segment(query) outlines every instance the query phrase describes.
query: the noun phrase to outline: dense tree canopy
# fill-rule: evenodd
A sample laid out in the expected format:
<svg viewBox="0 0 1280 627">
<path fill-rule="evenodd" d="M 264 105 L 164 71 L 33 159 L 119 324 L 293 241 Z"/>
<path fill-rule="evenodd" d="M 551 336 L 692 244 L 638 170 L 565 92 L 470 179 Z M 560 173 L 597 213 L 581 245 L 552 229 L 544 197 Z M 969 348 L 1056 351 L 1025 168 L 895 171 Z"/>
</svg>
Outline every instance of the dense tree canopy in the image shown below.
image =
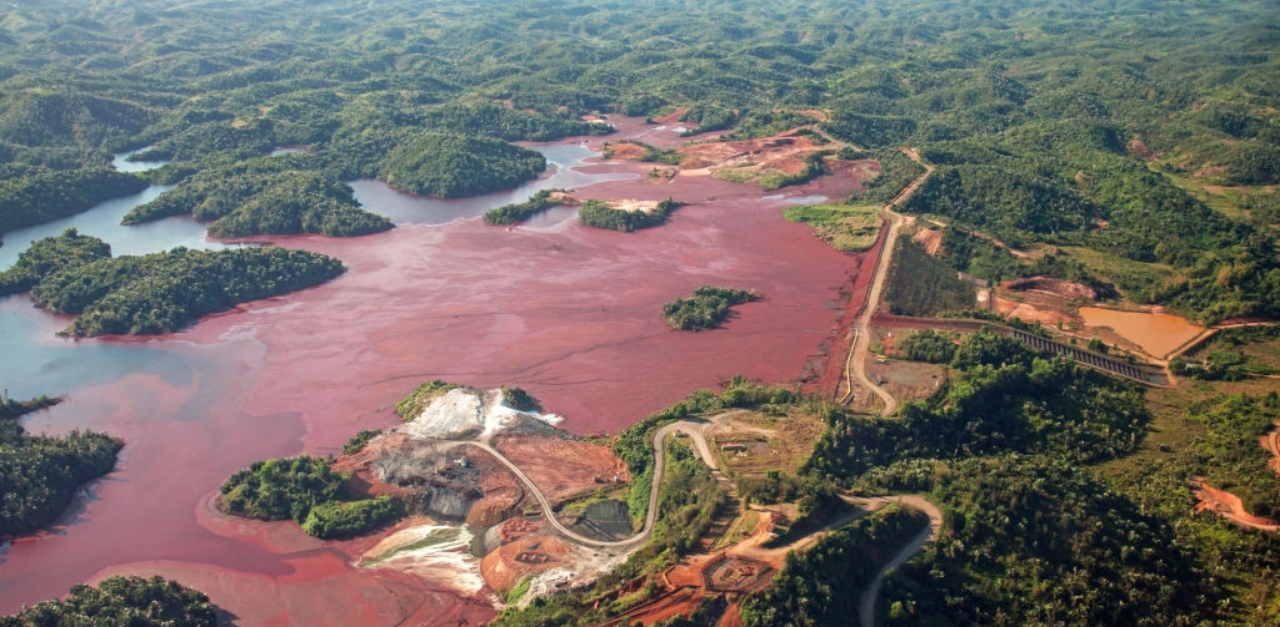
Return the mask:
<svg viewBox="0 0 1280 627">
<path fill-rule="evenodd" d="M 629 210 L 612 208 L 602 201 L 593 199 L 585 202 L 579 210 L 579 218 L 582 223 L 590 227 L 628 232 L 659 226 L 665 223 L 670 215 L 683 204 L 669 198 L 658 203 L 656 207 L 650 210 Z"/>
<path fill-rule="evenodd" d="M 199 173 L 153 201 L 135 207 L 124 218 L 124 224 L 136 224 L 174 215 L 189 214 L 202 221 L 211 221 L 208 232 L 215 237 L 235 237 L 266 234 L 316 233 L 333 236 L 353 236 L 391 229 L 391 223 L 386 218 L 363 210 L 353 196 L 351 188 L 345 184 L 331 180 L 322 173 L 290 169 L 286 160 L 278 158 L 265 158 L 232 168 L 219 168 Z"/>
<path fill-rule="evenodd" d="M 6 180 L 0 183 L 0 233 L 53 220 L 80 212 L 106 200 L 139 192 L 148 186 L 142 178 L 108 169 L 85 169 L 85 170 L 41 172 Z"/>
<path fill-rule="evenodd" d="M 468 196 L 514 187 L 539 175 L 546 169 L 546 160 L 542 155 L 532 150 L 511 145 L 499 140 L 428 131 L 399 146 L 388 155 L 382 178 L 392 186 L 411 193 L 444 197 Z"/>
<path fill-rule="evenodd" d="M 0 398 L 0 538 L 30 532 L 50 522 L 68 507 L 77 488 L 85 482 L 104 475 L 112 470 L 123 443 L 119 440 L 99 433 L 74 431 L 65 437 L 29 436 L 18 422 L 18 418 L 25 414 L 56 403 L 57 399 L 42 397 L 28 401 L 19 401 L 6 397 Z"/>
<path fill-rule="evenodd" d="M 42 602 L 15 615 L 0 617 L 0 627 L 68 627 L 86 625 L 128 625 L 132 627 L 215 627 L 218 623 L 216 609 L 205 594 L 157 576 L 150 579 L 139 577 L 110 577 L 96 586 L 79 585 L 72 587 L 70 596 L 66 599 Z"/>
<path fill-rule="evenodd" d="M 1273 9 L 1265 0 L 1168 4 L 1155 13 L 1144 5 L 1044 0 L 979 4 L 913 0 L 884 7 L 791 0 L 781 3 L 669 0 L 651 3 L 505 2 L 459 7 L 394 0 L 381 11 L 365 12 L 356 0 L 306 4 L 269 0 L 254 6 L 204 5 L 177 10 L 157 0 L 140 0 L 127 12 L 100 1 L 57 0 L 41 12 L 21 4 L 5 9 L 9 28 L 0 55 L 0 180 L 0 231 L 66 214 L 140 185 L 105 169 L 110 151 L 153 145 L 139 157 L 183 160 L 155 176 L 177 180 L 205 170 L 226 179 L 230 169 L 282 145 L 306 145 L 311 159 L 290 160 L 289 170 L 317 173 L 321 190 L 351 179 L 381 177 L 418 194 L 461 195 L 515 185 L 540 171 L 536 161 L 499 144 L 469 145 L 452 157 L 458 141 L 542 141 L 609 131 L 588 116 L 617 111 L 685 125 L 692 135 L 734 128 L 734 139 L 808 126 L 865 150 L 840 151 L 879 162 L 881 173 L 857 193 L 864 202 L 885 202 L 920 171 L 897 148 L 910 145 L 941 168 L 906 209 L 993 233 L 1015 245 L 1039 241 L 1087 248 L 1101 254 L 1080 258 L 1092 274 L 1140 300 L 1157 301 L 1209 321 L 1236 315 L 1277 315 L 1274 273 L 1280 265 L 1266 211 L 1241 212 L 1246 203 L 1267 205 L 1280 163 L 1274 42 L 1260 17 Z M 230 237 L 268 228 L 354 235 L 386 227 L 382 222 L 322 199 L 324 193 L 284 203 L 278 195 L 218 228 Z M 1169 264 L 1173 271 L 1156 280 L 1122 271 L 1120 261 Z M 1206 191 L 1213 186 L 1250 186 L 1237 194 Z"/>
<path fill-rule="evenodd" d="M 761 296 L 752 291 L 738 289 L 709 286 L 701 286 L 695 290 L 692 298 L 686 299 L 679 298 L 664 305 L 662 312 L 663 319 L 674 329 L 689 331 L 700 331 L 719 327 L 730 315 L 733 306 L 759 300 Z"/>
<path fill-rule="evenodd" d="M 36 241 L 25 251 L 20 254 L 14 266 L 0 273 L 0 295 L 29 291 L 44 278 L 54 273 L 95 261 L 112 257 L 110 245 L 95 237 L 80 235 L 76 229 L 68 228 L 61 235 Z"/>
<path fill-rule="evenodd" d="M 487 211 L 483 217 L 486 223 L 492 225 L 502 225 L 517 224 L 525 221 L 561 203 L 552 199 L 553 190 L 541 190 L 527 201 L 509 204 Z"/>
<path fill-rule="evenodd" d="M 87 263 L 73 264 L 58 262 L 60 270 L 41 277 L 30 292 L 36 304 L 53 312 L 80 315 L 66 331 L 74 335 L 131 334 L 152 334 L 173 331 L 203 315 L 227 309 L 237 304 L 286 293 L 313 286 L 335 277 L 345 271 L 340 261 L 314 253 L 271 247 L 247 247 L 211 252 L 177 248 L 168 252 L 148 255 L 98 259 Z M 60 257 L 79 256 L 79 249 L 63 246 L 49 252 Z"/>
</svg>

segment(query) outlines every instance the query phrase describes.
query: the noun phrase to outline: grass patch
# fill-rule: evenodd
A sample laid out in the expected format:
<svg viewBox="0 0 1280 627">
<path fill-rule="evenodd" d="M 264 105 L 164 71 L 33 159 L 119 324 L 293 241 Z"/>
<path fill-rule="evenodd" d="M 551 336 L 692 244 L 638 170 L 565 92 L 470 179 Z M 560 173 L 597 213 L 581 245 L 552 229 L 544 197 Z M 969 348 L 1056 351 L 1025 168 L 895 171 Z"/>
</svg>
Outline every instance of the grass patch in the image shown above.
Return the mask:
<svg viewBox="0 0 1280 627">
<path fill-rule="evenodd" d="M 848 252 L 859 252 L 867 250 L 875 244 L 883 221 L 874 207 L 866 205 L 837 205 L 822 204 L 787 208 L 784 212 L 784 218 L 789 221 L 808 224 L 813 228 L 816 235 L 837 250 Z"/>
<path fill-rule="evenodd" d="M 759 519 L 760 513 L 754 510 L 747 509 L 734 522 L 730 530 L 719 539 L 711 549 L 711 553 L 736 544 L 746 539 L 759 523 Z"/>
<path fill-rule="evenodd" d="M 366 429 L 360 431 L 355 435 L 343 446 L 343 455 L 352 455 L 361 451 L 369 441 L 382 434 L 382 429 Z"/>
<path fill-rule="evenodd" d="M 628 483 L 603 486 L 582 494 L 576 495 L 569 500 L 562 502 L 557 511 L 579 515 L 583 515 L 588 507 L 597 502 L 612 500 L 626 502 L 631 492 L 631 487 Z"/>
<path fill-rule="evenodd" d="M 1153 293 L 1173 275 L 1172 269 L 1165 264 L 1139 262 L 1082 247 L 1062 247 L 1061 250 L 1082 263 L 1090 271 L 1124 291 L 1126 297 L 1135 302 L 1144 303 L 1150 302 Z"/>
<path fill-rule="evenodd" d="M 505 601 L 508 605 L 512 605 L 518 602 L 528 591 L 532 582 L 533 577 L 525 577 L 514 587 L 507 593 Z"/>
<path fill-rule="evenodd" d="M 758 177 L 758 173 L 745 169 L 724 168 L 718 170 L 713 173 L 712 177 L 716 179 L 732 182 L 743 183 L 754 183 Z"/>
<path fill-rule="evenodd" d="M 396 406 L 396 413 L 407 422 L 417 417 L 430 402 L 451 390 L 464 387 L 458 384 L 449 383 L 441 380 L 434 380 L 422 384 L 412 393 L 398 402 Z"/>
<path fill-rule="evenodd" d="M 769 470 L 775 470 L 785 473 L 798 474 L 812 455 L 814 446 L 821 437 L 826 425 L 815 415 L 795 410 L 786 417 L 769 417 L 756 412 L 735 413 L 731 422 L 722 430 L 718 430 L 712 438 L 712 444 L 719 448 L 720 444 L 737 443 L 748 443 L 748 450 L 742 454 L 721 450 L 717 451 L 721 465 L 732 477 L 764 477 Z M 757 428 L 774 430 L 769 435 L 753 430 Z M 739 423 L 745 428 L 735 428 Z"/>
<path fill-rule="evenodd" d="M 1241 201 L 1247 195 L 1241 192 L 1241 188 L 1219 186 L 1222 193 L 1214 193 L 1205 188 L 1214 185 L 1192 176 L 1185 176 L 1167 172 L 1160 172 L 1172 183 L 1216 211 L 1229 218 L 1237 220 L 1243 220 L 1247 217 L 1241 207 Z"/>
</svg>

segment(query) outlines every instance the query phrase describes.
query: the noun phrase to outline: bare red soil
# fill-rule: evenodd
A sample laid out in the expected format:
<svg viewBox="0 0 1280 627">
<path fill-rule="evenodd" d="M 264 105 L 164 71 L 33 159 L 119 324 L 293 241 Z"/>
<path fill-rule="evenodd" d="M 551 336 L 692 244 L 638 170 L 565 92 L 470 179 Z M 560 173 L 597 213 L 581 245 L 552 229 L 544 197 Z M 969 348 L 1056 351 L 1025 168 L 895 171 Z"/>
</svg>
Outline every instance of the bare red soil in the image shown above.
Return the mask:
<svg viewBox="0 0 1280 627">
<path fill-rule="evenodd" d="M 653 122 L 657 124 L 663 125 L 680 124 L 680 119 L 690 110 L 686 107 L 679 108 L 664 116 L 656 117 L 652 118 Z"/>
<path fill-rule="evenodd" d="M 1008 318 L 1016 318 L 1025 322 L 1032 323 L 1038 322 L 1047 325 L 1055 325 L 1060 322 L 1065 324 L 1074 320 L 1071 316 L 1056 310 L 1047 308 L 1040 308 L 1029 302 L 1021 302 L 997 296 L 994 300 L 994 311 Z"/>
<path fill-rule="evenodd" d="M 613 160 L 636 160 L 645 156 L 648 152 L 645 148 L 637 144 L 628 142 L 616 142 L 610 144 L 611 153 L 609 158 Z"/>
<path fill-rule="evenodd" d="M 943 235 L 941 231 L 925 228 L 921 228 L 911 239 L 912 243 L 919 245 L 931 256 L 937 256 L 942 249 Z"/>
<path fill-rule="evenodd" d="M 709 168 L 714 171 L 727 167 L 741 167 L 747 163 L 756 164 L 755 167 L 773 169 L 789 175 L 800 173 L 807 168 L 807 158 L 823 148 L 813 139 L 796 131 L 788 131 L 768 138 L 731 142 L 701 142 L 688 145 L 678 151 L 682 158 L 681 169 Z"/>
<path fill-rule="evenodd" d="M 326 624 L 428 624 L 482 623 L 494 614 L 486 605 L 402 575 L 354 568 L 362 542 L 320 542 L 285 524 L 219 519 L 206 500 L 228 475 L 256 460 L 302 453 L 334 454 L 356 430 L 396 424 L 391 407 L 422 380 L 439 378 L 484 388 L 513 383 L 531 392 L 578 434 L 618 430 L 696 390 L 737 374 L 770 381 L 794 381 L 809 364 L 826 360 L 817 347 L 828 339 L 840 313 L 827 306 L 854 279 L 854 310 L 865 289 L 861 255 L 841 255 L 815 238 L 806 226 L 782 220 L 783 200 L 761 200 L 759 188 L 703 178 L 656 186 L 633 180 L 591 186 L 591 197 L 660 200 L 670 196 L 689 202 L 664 227 L 628 234 L 589 229 L 573 221 L 550 228 L 491 229 L 476 219 L 436 227 L 407 225 L 385 233 L 343 241 L 310 236 L 278 238 L 278 244 L 335 255 L 350 271 L 328 284 L 207 319 L 186 333 L 149 341 L 174 358 L 157 376 L 131 377 L 75 392 L 69 401 L 30 420 L 32 430 L 102 429 L 126 440 L 118 470 L 91 487 L 92 496 L 47 533 L 17 541 L 0 558 L 0 613 L 66 593 L 71 585 L 114 572 L 160 572 L 194 583 L 239 618 L 237 625 Z M 695 334 L 672 332 L 657 315 L 664 303 L 707 283 L 754 289 L 766 299 L 747 305 L 721 330 Z M 786 193 L 843 198 L 853 183 L 847 178 L 825 177 Z M 628 120 L 614 121 L 625 131 L 610 139 L 633 137 L 661 147 L 684 141 Z M 595 170 L 647 171 L 644 164 L 600 165 Z"/>
<path fill-rule="evenodd" d="M 554 504 L 580 493 L 606 484 L 631 481 L 624 463 L 606 445 L 578 440 L 562 439 L 523 435 L 504 435 L 495 439 L 494 446 L 525 472 L 550 501 Z"/>
<path fill-rule="evenodd" d="M 1037 276 L 1005 281 L 1000 284 L 1001 289 L 1012 291 L 1030 291 L 1041 292 L 1070 299 L 1097 301 L 1097 291 L 1085 285 L 1060 279 Z"/>
<path fill-rule="evenodd" d="M 1205 483 L 1203 477 L 1191 477 L 1192 492 L 1197 500 L 1196 511 L 1200 512 L 1207 511 L 1212 512 L 1231 522 L 1241 526 L 1274 533 L 1280 530 L 1280 522 L 1273 519 L 1253 515 L 1246 510 L 1240 498 L 1231 492 L 1215 488 Z"/>
<path fill-rule="evenodd" d="M 571 556 L 573 550 L 556 536 L 544 535 L 528 535 L 502 546 L 485 556 L 481 564 L 481 570 L 487 585 L 494 590 L 503 591 L 510 590 L 524 577 L 561 565 Z"/>
<path fill-rule="evenodd" d="M 1280 474 L 1280 423 L 1277 423 L 1275 428 L 1259 438 L 1260 445 L 1273 457 L 1268 461 L 1268 465 L 1276 474 Z"/>
<path fill-rule="evenodd" d="M 852 347 L 852 330 L 857 319 L 861 315 L 869 295 L 876 261 L 887 237 L 887 229 L 882 228 L 876 244 L 864 253 L 849 256 L 856 265 L 851 271 L 851 283 L 846 294 L 848 299 L 829 342 L 824 345 L 827 350 L 822 359 L 811 362 L 805 381 L 806 392 L 833 398 L 837 393 L 843 377 L 845 362 Z"/>
</svg>

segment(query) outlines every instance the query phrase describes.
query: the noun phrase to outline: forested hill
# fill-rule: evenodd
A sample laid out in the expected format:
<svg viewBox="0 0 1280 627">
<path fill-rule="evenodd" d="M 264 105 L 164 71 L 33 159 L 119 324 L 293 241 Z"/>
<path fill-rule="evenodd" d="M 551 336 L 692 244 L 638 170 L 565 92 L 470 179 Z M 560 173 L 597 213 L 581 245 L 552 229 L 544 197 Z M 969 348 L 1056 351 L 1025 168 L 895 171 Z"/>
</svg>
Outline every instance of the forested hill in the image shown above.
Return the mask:
<svg viewBox="0 0 1280 627">
<path fill-rule="evenodd" d="M 171 182 L 201 176 L 163 207 L 169 213 L 216 207 L 222 235 L 297 230 L 359 235 L 387 225 L 348 206 L 332 186 L 354 179 L 379 177 L 415 191 L 453 196 L 513 185 L 531 175 L 538 165 L 497 142 L 541 141 L 608 130 L 583 116 L 608 112 L 642 115 L 679 113 L 684 124 L 707 129 L 736 127 L 735 137 L 759 136 L 814 121 L 796 111 L 818 112 L 823 131 L 892 161 L 893 146 L 910 145 L 940 168 L 905 210 L 991 233 L 1014 245 L 1053 244 L 1134 301 L 1157 301 L 1203 319 L 1280 314 L 1280 270 L 1274 243 L 1280 209 L 1272 184 L 1280 182 L 1280 65 L 1275 2 L 1211 0 L 1184 3 L 1041 0 L 859 2 L 729 0 L 660 0 L 638 3 L 574 0 L 468 3 L 342 0 L 304 3 L 282 0 L 174 5 L 160 0 L 53 0 L 8 3 L 0 14 L 0 195 L 16 199 L 0 230 L 74 211 L 137 183 L 96 184 L 61 203 L 30 203 L 50 181 L 97 181 L 114 150 L 154 145 L 143 157 L 179 160 L 153 176 Z M 206 182 L 244 177 L 242 163 L 283 145 L 307 145 L 309 154 L 276 166 L 271 181 L 253 181 L 257 194 L 224 193 Z M 305 198 L 276 208 L 273 185 L 291 173 L 318 178 Z"/>
</svg>

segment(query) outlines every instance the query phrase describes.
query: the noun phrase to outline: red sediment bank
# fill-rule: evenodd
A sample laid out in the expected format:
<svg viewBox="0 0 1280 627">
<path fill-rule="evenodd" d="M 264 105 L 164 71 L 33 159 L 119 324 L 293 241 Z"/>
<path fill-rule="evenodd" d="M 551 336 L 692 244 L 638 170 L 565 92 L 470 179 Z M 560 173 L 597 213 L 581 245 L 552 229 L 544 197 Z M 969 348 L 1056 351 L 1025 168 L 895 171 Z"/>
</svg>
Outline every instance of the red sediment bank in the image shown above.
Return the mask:
<svg viewBox="0 0 1280 627">
<path fill-rule="evenodd" d="M 875 266 L 888 235 L 888 226 L 884 225 L 881 230 L 875 245 L 866 252 L 851 256 L 851 282 L 847 288 L 848 300 L 829 342 L 829 351 L 815 381 L 809 383 L 806 391 L 824 398 L 832 398 L 837 394 L 844 375 L 845 362 L 852 347 L 852 332 L 856 322 L 865 309 L 874 277 Z"/>
<path fill-rule="evenodd" d="M 784 198 L 763 200 L 761 189 L 702 177 L 677 177 L 673 184 L 619 181 L 585 187 L 586 197 L 689 201 L 664 227 L 628 234 L 591 229 L 573 221 L 546 228 L 490 228 L 477 219 L 435 227 L 412 225 L 352 240 L 302 236 L 276 239 L 282 245 L 319 251 L 343 259 L 350 271 L 329 284 L 206 319 L 186 333 L 157 340 L 154 346 L 179 356 L 189 371 L 132 377 L 73 393 L 68 402 L 33 419 L 33 430 L 99 429 L 126 439 L 119 469 L 93 486 L 87 500 L 50 532 L 17 541 L 0 555 L 0 613 L 64 594 L 71 585 L 115 573 L 160 573 L 202 588 L 242 626 L 295 624 L 365 625 L 482 623 L 494 614 L 482 601 L 404 575 L 354 567 L 362 543 L 318 542 L 285 523 L 228 522 L 209 509 L 207 498 L 229 474 L 260 458 L 336 452 L 357 429 L 394 425 L 393 404 L 423 380 L 439 378 L 480 387 L 519 384 L 566 420 L 562 426 L 577 433 L 615 432 L 701 388 L 736 374 L 777 382 L 793 381 L 815 360 L 841 314 L 827 307 L 854 276 L 854 302 L 864 297 L 876 252 L 845 256 L 813 237 L 808 227 L 783 221 Z M 744 305 L 723 329 L 700 333 L 673 332 L 658 316 L 663 304 L 707 284 L 755 289 L 765 300 Z M 854 182 L 825 177 L 788 195 L 824 194 L 838 199 Z M 645 164 L 598 164 L 591 169 L 644 172 Z"/>
</svg>

